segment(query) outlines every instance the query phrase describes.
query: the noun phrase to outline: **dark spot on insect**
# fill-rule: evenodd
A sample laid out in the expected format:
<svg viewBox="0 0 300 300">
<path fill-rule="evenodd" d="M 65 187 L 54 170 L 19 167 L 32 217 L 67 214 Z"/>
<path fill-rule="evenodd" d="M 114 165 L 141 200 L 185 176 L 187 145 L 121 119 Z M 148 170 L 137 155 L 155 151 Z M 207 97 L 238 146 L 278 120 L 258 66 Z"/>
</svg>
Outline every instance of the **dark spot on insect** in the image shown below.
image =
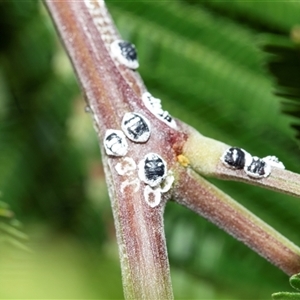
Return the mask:
<svg viewBox="0 0 300 300">
<path fill-rule="evenodd" d="M 162 111 L 162 113 L 157 114 L 166 121 L 170 123 L 171 123 L 173 119 L 170 114 L 166 111 Z"/>
<path fill-rule="evenodd" d="M 105 137 L 104 144 L 106 151 L 107 154 L 110 155 L 122 156 L 126 154 L 128 145 L 127 145 L 124 134 L 120 131 L 118 131 L 108 130 L 106 135 Z"/>
<path fill-rule="evenodd" d="M 148 153 L 145 157 L 139 164 L 139 175 L 141 180 L 153 187 L 159 185 L 167 175 L 167 167 L 166 163 L 158 154 L 154 153 Z"/>
<path fill-rule="evenodd" d="M 126 58 L 128 60 L 134 61 L 137 60 L 137 53 L 136 49 L 134 45 L 126 41 L 120 41 L 118 44 L 120 48 L 122 56 Z"/>
<path fill-rule="evenodd" d="M 163 178 L 166 172 L 164 163 L 161 158 L 155 157 L 151 157 L 153 158 L 146 158 L 145 161 L 145 175 L 148 180 L 155 181 L 159 178 Z"/>
<path fill-rule="evenodd" d="M 120 63 L 129 68 L 133 70 L 138 68 L 139 64 L 137 58 L 137 53 L 136 49 L 134 45 L 126 41 L 120 40 L 115 40 L 115 41 L 111 43 L 110 48 L 112 52 L 112 56 L 117 59 Z"/>
<path fill-rule="evenodd" d="M 265 177 L 269 175 L 270 173 L 270 168 L 266 162 L 261 159 L 257 157 L 253 157 L 252 163 L 248 166 L 247 166 L 245 171 L 246 171 L 249 176 L 260 178 L 261 177 Z"/>
<path fill-rule="evenodd" d="M 113 134 L 108 135 L 106 139 L 108 148 L 110 149 L 116 144 L 122 144 L 122 140 L 120 136 L 119 136 L 115 133 L 111 133 Z"/>
<path fill-rule="evenodd" d="M 143 142 L 147 141 L 150 135 L 150 126 L 149 126 L 147 121 L 140 115 L 135 113 L 128 113 L 124 115 L 122 127 L 125 133 L 128 137 L 134 141 L 139 142 Z"/>
<path fill-rule="evenodd" d="M 246 157 L 245 151 L 241 149 L 236 147 L 232 147 L 226 151 L 223 157 L 223 162 L 236 169 L 243 169 L 245 165 Z"/>
<path fill-rule="evenodd" d="M 149 129 L 146 123 L 139 117 L 135 115 L 132 116 L 132 117 L 124 122 L 124 125 L 127 126 L 127 129 L 130 134 L 131 135 L 132 135 L 134 139 L 138 139 L 145 131 L 149 131 Z"/>
<path fill-rule="evenodd" d="M 172 122 L 173 119 L 172 118 L 168 113 L 164 118 L 167 122 Z"/>
</svg>

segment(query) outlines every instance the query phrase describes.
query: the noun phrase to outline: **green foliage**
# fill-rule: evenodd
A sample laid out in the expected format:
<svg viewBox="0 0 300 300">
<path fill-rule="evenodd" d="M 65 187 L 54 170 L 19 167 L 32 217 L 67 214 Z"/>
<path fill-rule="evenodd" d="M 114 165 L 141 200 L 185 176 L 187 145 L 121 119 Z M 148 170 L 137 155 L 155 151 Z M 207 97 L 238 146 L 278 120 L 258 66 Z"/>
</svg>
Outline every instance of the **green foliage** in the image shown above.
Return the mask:
<svg viewBox="0 0 300 300">
<path fill-rule="evenodd" d="M 85 287 L 80 291 L 74 288 L 74 293 L 63 293 L 63 287 L 58 288 L 56 296 L 108 298 L 120 298 L 122 294 L 111 211 L 100 162 L 99 149 L 90 116 L 84 113 L 84 104 L 66 56 L 58 45 L 55 32 L 46 13 L 37 1 L 0 1 L 0 189 L 6 202 L 26 226 L 34 244 L 54 246 L 53 255 L 46 255 L 41 261 L 60 262 L 53 269 L 45 265 L 43 272 L 50 270 L 72 291 L 71 282 L 82 283 Z M 295 132 L 291 125 L 299 116 L 283 114 L 281 109 L 296 112 L 295 102 L 288 107 L 281 104 L 283 99 L 273 94 L 274 80 L 267 67 L 277 76 L 275 69 L 281 74 L 283 69 L 277 67 L 269 53 L 278 54 L 278 46 L 286 45 L 293 50 L 290 33 L 297 24 L 300 13 L 300 3 L 232 1 L 230 4 L 218 1 L 116 1 L 106 1 L 123 37 L 134 42 L 138 50 L 141 74 L 150 92 L 163 100 L 163 105 L 171 114 L 197 128 L 201 133 L 242 148 L 261 157 L 271 154 L 278 156 L 290 170 L 300 173 L 298 144 L 294 138 Z M 276 289 L 285 290 L 286 276 L 239 242 L 192 212 L 172 203 L 166 207 L 165 222 L 175 298 L 246 299 L 264 299 Z M 210 180 L 296 243 L 300 244 L 298 231 L 300 203 L 297 199 L 243 184 Z M 61 251 L 59 239 L 66 240 L 70 245 L 67 252 Z M 49 278 L 39 286 L 55 287 L 48 282 L 58 282 Z M 99 287 L 95 282 L 96 277 L 105 283 Z M 89 264 L 87 269 L 80 268 Z"/>
<path fill-rule="evenodd" d="M 30 236 L 27 245 L 34 254 L 16 254 L 13 247 L 0 246 L 0 298 L 35 298 L 44 298 L 52 295 L 52 291 L 56 292 L 55 297 L 83 298 L 91 294 L 97 298 L 90 289 L 105 298 L 119 296 L 123 293 L 118 272 L 117 288 L 111 288 L 107 285 L 91 287 L 92 280 L 87 280 L 88 284 L 80 294 L 80 284 L 76 290 L 68 280 L 70 274 L 80 274 L 79 270 L 72 259 L 72 254 L 61 257 L 64 251 L 56 245 L 59 239 L 67 240 L 71 245 L 73 240 L 79 241 L 73 246 L 85 245 L 84 250 L 73 249 L 79 253 L 80 259 L 96 259 L 92 252 L 99 252 L 110 234 L 114 242 L 114 235 L 110 233 L 113 223 L 99 155 L 99 149 L 90 116 L 84 113 L 84 102 L 81 98 L 75 77 L 65 54 L 59 45 L 55 30 L 40 1 L 10 1 L 0 2 L 0 172 L 0 189 L 3 195 L 2 200 L 9 205 L 24 226 L 24 231 Z M 24 236 L 15 221 L 6 217 L 5 222 L 1 218 L 0 223 L 1 240 L 19 247 L 24 246 Z M 87 273 L 98 274 L 102 264 L 90 263 Z M 118 261 L 118 256 L 108 259 L 102 256 L 116 273 L 114 266 Z M 50 255 L 43 256 L 46 247 L 53 250 Z M 5 209 L 2 214 L 8 214 L 9 210 Z M 106 274 L 107 279 L 116 277 Z M 102 269 L 107 272 L 109 266 Z M 60 266 L 54 262 L 62 262 Z M 40 265 L 39 260 L 45 263 Z M 99 180 L 100 184 L 94 185 Z M 22 295 L 17 294 L 22 290 Z"/>
<path fill-rule="evenodd" d="M 0 202 L 0 253 L 3 254 L 3 250 L 9 248 L 16 248 L 25 251 L 30 251 L 26 245 L 27 239 L 28 241 L 28 236 L 21 231 L 21 223 L 14 217 L 14 213 L 10 210 L 7 204 Z"/>
<path fill-rule="evenodd" d="M 278 292 L 280 293 L 276 293 L 272 294 L 272 298 L 275 300 L 299 300 L 300 298 L 300 294 L 298 293 Z"/>
<path fill-rule="evenodd" d="M 162 99 L 164 107 L 172 114 L 198 129 L 201 133 L 232 145 L 239 146 L 258 156 L 273 154 L 281 158 L 287 168 L 299 173 L 299 149 L 291 125 L 294 119 L 282 113 L 282 99 L 273 93 L 274 83 L 273 74 L 269 73 L 268 64 L 270 55 L 262 50 L 283 40 L 287 41 L 300 9 L 298 4 L 286 5 L 279 3 L 255 3 L 236 1 L 229 3 L 217 1 L 163 1 L 159 2 L 147 1 L 108 1 L 109 8 L 123 37 L 134 42 L 137 46 L 140 63 L 140 72 L 149 90 L 153 95 Z M 256 299 L 263 298 L 272 292 L 272 285 L 285 287 L 285 275 L 243 245 L 193 213 L 173 204 L 167 205 L 165 221 L 168 247 L 171 265 L 188 272 L 197 278 L 208 280 L 218 286 L 218 290 L 227 290 L 229 286 L 234 287 L 231 293 L 240 299 L 246 297 Z M 243 184 L 210 180 L 227 192 L 260 217 L 298 244 L 300 240 L 296 229 L 300 226 L 299 214 L 300 204 L 297 199 Z M 283 17 L 283 10 L 288 15 L 293 17 Z"/>
<path fill-rule="evenodd" d="M 290 279 L 290 283 L 293 288 L 295 288 L 295 289 L 300 291 L 300 273 L 298 274 L 293 275 Z"/>
<path fill-rule="evenodd" d="M 270 42 L 265 45 L 265 50 L 271 54 L 270 60 L 268 66 L 270 70 L 276 79 L 276 93 L 283 98 L 283 112 L 290 115 L 295 119 L 292 125 L 297 131 L 297 138 L 300 139 L 300 126 L 299 122 L 300 116 L 300 89 L 299 85 L 300 77 L 299 71 L 300 63 L 299 32 L 300 32 L 299 27 L 295 27 L 291 33 L 291 37 L 295 40 L 293 42 L 287 38 L 277 39 L 279 38 L 270 38 Z"/>
<path fill-rule="evenodd" d="M 272 298 L 275 300 L 299 300 L 300 298 L 300 293 L 292 292 L 279 292 L 272 294 Z M 300 291 L 300 274 L 296 274 L 291 277 L 290 278 L 290 283 L 293 288 L 299 291 Z"/>
</svg>

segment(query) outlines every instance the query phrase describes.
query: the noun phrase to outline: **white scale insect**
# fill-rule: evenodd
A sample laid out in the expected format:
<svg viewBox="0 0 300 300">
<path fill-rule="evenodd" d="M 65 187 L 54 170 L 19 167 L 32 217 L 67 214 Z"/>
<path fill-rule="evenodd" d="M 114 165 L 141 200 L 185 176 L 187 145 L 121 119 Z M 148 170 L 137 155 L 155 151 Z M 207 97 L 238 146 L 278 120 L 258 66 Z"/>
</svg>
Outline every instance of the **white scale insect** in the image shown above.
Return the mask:
<svg viewBox="0 0 300 300">
<path fill-rule="evenodd" d="M 159 205 L 161 201 L 162 194 L 168 192 L 171 188 L 174 181 L 174 177 L 171 171 L 167 172 L 167 167 L 166 163 L 158 154 L 154 153 L 149 153 L 138 163 L 138 173 L 139 179 L 133 176 L 135 171 L 137 167 L 133 159 L 129 157 L 124 157 L 122 161 L 117 163 L 115 167 L 117 173 L 121 176 L 127 176 L 126 180 L 121 184 L 121 190 L 123 193 L 127 186 L 134 186 L 134 192 L 138 191 L 140 187 L 140 180 L 146 183 L 143 193 L 145 201 L 149 206 L 153 208 Z"/>
<path fill-rule="evenodd" d="M 126 138 L 123 132 L 119 130 L 108 129 L 106 132 L 104 139 L 104 147 L 107 155 L 119 156 L 123 156 L 127 154 L 128 149 L 128 145 L 126 139 Z"/>
<path fill-rule="evenodd" d="M 246 166 L 251 164 L 252 160 L 252 156 L 247 152 L 244 150 L 240 148 L 234 147 L 232 147 L 227 150 L 224 153 L 221 158 L 222 162 L 227 166 L 230 168 L 235 169 L 242 169 Z"/>
<path fill-rule="evenodd" d="M 177 128 L 176 123 L 174 120 L 168 112 L 163 110 L 161 104 L 161 100 L 152 96 L 149 92 L 145 92 L 142 96 L 142 100 L 145 105 L 150 112 L 155 115 L 158 119 L 162 121 L 166 124 L 172 128 L 176 129 Z"/>
<path fill-rule="evenodd" d="M 268 177 L 271 173 L 271 166 L 267 163 L 258 157 L 253 155 L 251 164 L 249 165 L 244 168 L 245 171 L 249 177 L 258 178 L 258 179 L 261 178 Z"/>
<path fill-rule="evenodd" d="M 141 143 L 145 142 L 149 139 L 151 132 L 151 128 L 149 120 L 145 117 L 140 114 L 131 112 L 125 114 L 122 120 L 121 127 L 127 137 L 131 140 L 135 142 Z"/>
<path fill-rule="evenodd" d="M 165 178 L 161 183 L 161 184 L 155 187 L 152 187 L 148 185 L 147 184 L 144 190 L 144 197 L 146 202 L 149 206 L 154 207 L 160 204 L 162 194 L 168 192 L 171 188 L 173 184 L 174 180 L 174 176 L 170 171 L 167 176 Z"/>
<path fill-rule="evenodd" d="M 225 151 L 225 152 L 221 157 L 221 161 L 228 167 L 234 169 L 244 169 L 244 170 L 248 176 L 254 178 L 258 179 L 262 178 L 267 177 L 271 174 L 272 167 L 281 169 L 285 169 L 285 168 L 282 162 L 280 162 L 278 158 L 274 156 L 269 156 L 262 158 L 262 159 L 256 156 L 252 157 L 249 153 L 244 150 L 236 147 L 232 147 Z"/>
<path fill-rule="evenodd" d="M 261 159 L 273 167 L 281 169 L 285 169 L 285 168 L 284 164 L 280 161 L 279 160 L 276 156 L 267 156 Z"/>
<path fill-rule="evenodd" d="M 134 45 L 126 41 L 122 40 L 114 40 L 116 41 L 112 42 L 110 46 L 112 55 L 115 58 L 122 64 L 131 69 L 136 69 L 140 66 L 139 65 L 137 57 L 137 53 L 136 49 Z"/>
<path fill-rule="evenodd" d="M 149 153 L 138 163 L 138 174 L 140 179 L 147 184 L 144 190 L 144 197 L 146 201 L 150 207 L 154 207 L 158 205 L 161 201 L 162 193 L 168 192 L 171 188 L 174 181 L 174 177 L 172 173 L 167 171 L 167 165 L 165 161 L 158 154 L 154 153 Z"/>
<path fill-rule="evenodd" d="M 155 189 L 154 189 L 147 185 L 144 190 L 144 197 L 146 202 L 149 206 L 153 208 L 159 205 L 161 201 L 161 192 L 159 188 Z"/>
<path fill-rule="evenodd" d="M 136 170 L 137 167 L 135 162 L 132 158 L 128 157 L 124 157 L 123 161 L 119 162 L 115 167 L 116 170 L 119 175 L 124 176 L 124 175 L 132 173 L 132 171 Z"/>
<path fill-rule="evenodd" d="M 155 187 L 159 185 L 167 175 L 167 167 L 166 163 L 158 154 L 154 153 L 148 153 L 140 162 L 138 165 L 138 172 L 139 178 L 147 184 L 152 187 Z"/>
<path fill-rule="evenodd" d="M 122 161 L 118 162 L 115 166 L 115 169 L 120 176 L 124 176 L 128 177 L 122 182 L 120 189 L 122 193 L 124 192 L 126 187 L 130 186 L 134 186 L 133 192 L 137 192 L 140 188 L 140 180 L 136 177 L 134 175 L 134 171 L 135 171 L 137 167 L 135 162 L 132 158 L 128 157 L 124 157 Z"/>
</svg>

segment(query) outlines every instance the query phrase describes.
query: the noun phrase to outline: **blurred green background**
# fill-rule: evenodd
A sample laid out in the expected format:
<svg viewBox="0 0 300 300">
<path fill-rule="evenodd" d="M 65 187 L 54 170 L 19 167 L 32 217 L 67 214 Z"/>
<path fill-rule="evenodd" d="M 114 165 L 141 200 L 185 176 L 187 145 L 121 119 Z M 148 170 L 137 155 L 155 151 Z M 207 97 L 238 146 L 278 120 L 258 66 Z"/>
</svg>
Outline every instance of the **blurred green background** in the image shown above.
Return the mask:
<svg viewBox="0 0 300 300">
<path fill-rule="evenodd" d="M 101 163 L 98 143 L 90 115 L 85 112 L 85 104 L 67 57 L 62 48 L 50 19 L 41 1 L 0 1 L 0 273 L 0 298 L 123 299 L 119 261 L 112 215 Z M 300 110 L 297 95 L 290 101 L 274 95 L 276 84 L 275 74 L 281 78 L 280 84 L 298 84 L 300 68 L 295 68 L 299 62 L 300 2 L 220 1 L 111 1 L 106 3 L 124 39 L 132 41 L 138 49 L 140 72 L 150 92 L 163 100 L 164 108 L 174 116 L 197 128 L 201 133 L 229 144 L 241 147 L 258 156 L 277 155 L 289 170 L 300 173 L 299 143 L 296 139 Z M 194 213 L 171 202 L 165 211 L 165 226 L 175 299 L 270 299 L 273 292 L 289 290 L 288 277 L 242 244 Z M 239 183 L 208 179 L 300 246 L 300 203 L 298 199 Z M 289 58 L 290 65 L 273 55 L 274 51 Z"/>
</svg>

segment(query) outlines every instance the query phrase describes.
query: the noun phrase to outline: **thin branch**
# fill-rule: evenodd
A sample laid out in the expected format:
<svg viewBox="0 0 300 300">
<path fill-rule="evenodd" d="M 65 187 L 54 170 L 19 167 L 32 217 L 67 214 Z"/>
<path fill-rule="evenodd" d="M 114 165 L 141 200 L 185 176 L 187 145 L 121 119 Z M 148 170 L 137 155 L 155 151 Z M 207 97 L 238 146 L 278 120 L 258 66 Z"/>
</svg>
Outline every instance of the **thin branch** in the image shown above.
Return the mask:
<svg viewBox="0 0 300 300">
<path fill-rule="evenodd" d="M 171 146 L 170 140 L 179 142 L 184 136 L 156 119 L 150 112 L 146 111 L 141 101 L 121 73 L 111 57 L 88 9 L 84 1 L 56 1 L 46 0 L 46 4 L 72 62 L 93 115 L 96 129 L 99 136 L 107 182 L 114 216 L 120 255 L 125 296 L 128 299 L 173 299 L 162 217 L 165 200 L 155 207 L 151 207 L 145 202 L 143 193 L 145 185 L 138 179 L 136 169 L 122 175 L 116 171 L 116 166 L 126 169 L 126 159 L 122 158 L 107 156 L 102 147 L 102 141 L 107 129 L 121 129 L 121 122 L 125 113 L 132 111 L 141 113 L 151 121 L 151 139 L 145 144 L 137 144 L 130 141 L 127 155 L 136 165 L 148 152 L 158 152 L 168 161 L 175 161 L 175 156 Z M 127 73 L 135 78 L 134 72 L 128 69 Z M 103 2 L 99 1 L 99 5 L 103 7 Z"/>
<path fill-rule="evenodd" d="M 83 0 L 92 18 L 92 20 L 108 52 L 110 51 L 110 46 L 112 42 L 121 38 L 120 34 L 116 28 L 112 19 L 107 9 L 103 0 Z M 142 79 L 138 73 L 131 70 L 115 61 L 115 64 L 118 70 L 128 84 L 136 94 L 139 98 L 147 90 Z"/>
<path fill-rule="evenodd" d="M 187 159 L 190 166 L 198 173 L 206 176 L 235 181 L 241 181 L 253 185 L 259 186 L 286 194 L 288 194 L 296 197 L 300 197 L 300 175 L 287 170 L 277 168 L 273 168 L 269 176 L 265 178 L 256 179 L 249 177 L 243 170 L 235 170 L 227 167 L 222 163 L 221 158 L 223 154 L 230 146 L 210 138 L 208 138 L 200 134 L 192 128 L 186 125 L 185 128 L 188 138 L 183 149 L 183 154 Z"/>
<path fill-rule="evenodd" d="M 300 272 L 300 249 L 272 228 L 220 190 L 195 173 L 192 169 L 183 169 L 180 173 L 177 183 L 174 190 L 174 200 L 196 212 L 221 228 L 245 244 L 289 275 Z"/>
</svg>

